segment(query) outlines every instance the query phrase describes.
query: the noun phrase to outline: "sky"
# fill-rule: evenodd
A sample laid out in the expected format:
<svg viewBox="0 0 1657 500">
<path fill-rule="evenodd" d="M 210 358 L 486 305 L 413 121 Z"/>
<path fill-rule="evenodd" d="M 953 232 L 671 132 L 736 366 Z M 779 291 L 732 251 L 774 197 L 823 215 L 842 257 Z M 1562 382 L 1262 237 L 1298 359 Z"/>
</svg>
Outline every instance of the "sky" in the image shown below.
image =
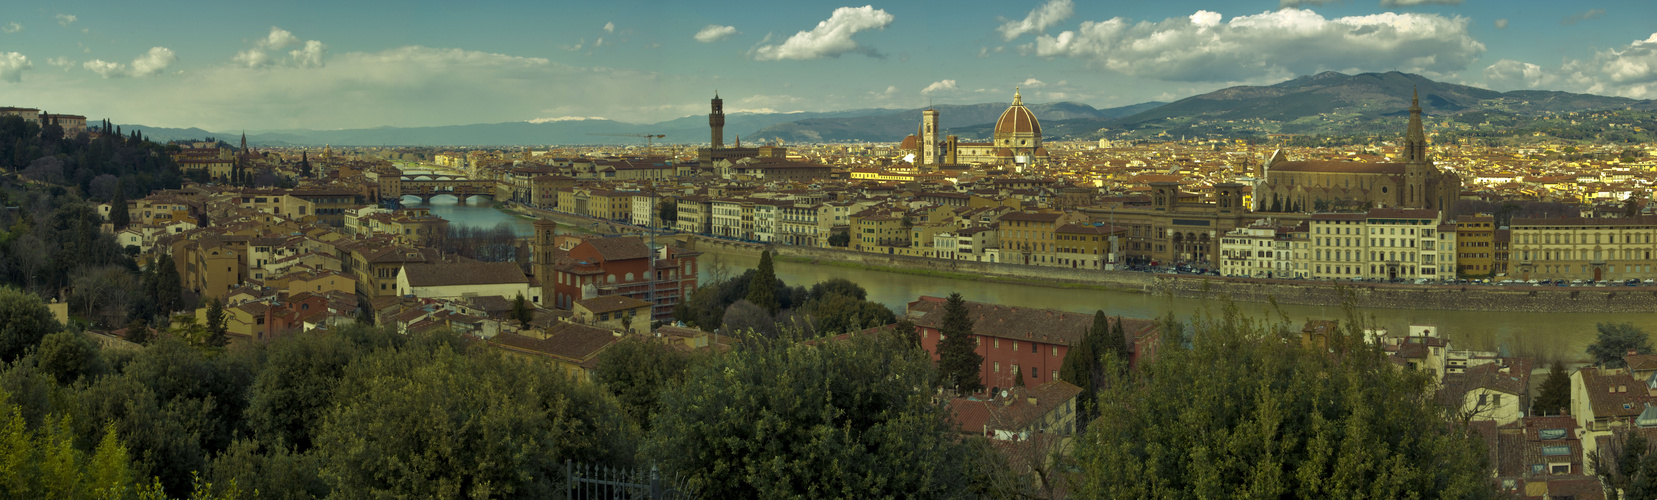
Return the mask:
<svg viewBox="0 0 1657 500">
<path fill-rule="evenodd" d="M 1031 0 L 882 3 L 699 1 L 366 1 L 200 2 L 50 1 L 0 11 L 0 106 L 29 107 L 126 123 L 217 131 L 399 127 L 602 118 L 644 124 L 704 113 L 716 91 L 729 111 L 821 111 L 1010 101 L 1016 87 L 1028 103 L 1075 101 L 1102 108 L 1183 98 L 1235 85 L 1265 85 L 1320 72 L 1406 71 L 1438 80 L 1501 90 L 1542 89 L 1657 99 L 1657 3 L 1649 0 L 1396 0 L 1120 1 Z"/>
</svg>

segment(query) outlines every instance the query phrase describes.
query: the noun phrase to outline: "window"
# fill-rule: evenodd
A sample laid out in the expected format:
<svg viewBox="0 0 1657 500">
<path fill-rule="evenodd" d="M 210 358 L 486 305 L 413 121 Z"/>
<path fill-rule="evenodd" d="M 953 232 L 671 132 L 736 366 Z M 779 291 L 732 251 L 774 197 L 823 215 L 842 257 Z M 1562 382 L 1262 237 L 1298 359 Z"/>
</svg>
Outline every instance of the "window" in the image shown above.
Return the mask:
<svg viewBox="0 0 1657 500">
<path fill-rule="evenodd" d="M 1038 351 L 1038 346 L 1032 342 L 1031 346 L 1032 350 L 1031 352 L 1033 353 L 1037 353 Z"/>
<path fill-rule="evenodd" d="M 998 362 L 993 362 L 993 368 L 994 372 L 999 373 L 1000 369 L 999 362 L 997 361 Z"/>
<path fill-rule="evenodd" d="M 1058 354 L 1057 346 L 1053 346 L 1051 352 L 1053 356 L 1057 356 Z"/>
<path fill-rule="evenodd" d="M 1034 367 L 1032 367 L 1031 374 L 1031 378 L 1034 379 L 1039 379 L 1039 372 L 1038 368 Z"/>
<path fill-rule="evenodd" d="M 1550 474 L 1568 474 L 1571 472 L 1571 468 L 1570 464 L 1552 464 L 1550 470 Z M 1560 498 L 1556 496 L 1555 498 Z"/>
</svg>

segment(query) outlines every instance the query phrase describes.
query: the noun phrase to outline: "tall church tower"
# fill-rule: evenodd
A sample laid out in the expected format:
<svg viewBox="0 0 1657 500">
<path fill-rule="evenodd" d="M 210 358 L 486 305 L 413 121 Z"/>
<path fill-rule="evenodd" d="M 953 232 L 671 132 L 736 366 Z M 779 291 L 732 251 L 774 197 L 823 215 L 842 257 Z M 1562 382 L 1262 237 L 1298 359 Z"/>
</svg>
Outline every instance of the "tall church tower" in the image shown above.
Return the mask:
<svg viewBox="0 0 1657 500">
<path fill-rule="evenodd" d="M 543 285 L 539 295 L 536 299 L 543 307 L 555 307 L 552 300 L 554 287 L 556 282 L 555 273 L 556 234 L 557 223 L 553 221 L 544 219 L 539 219 L 533 222 L 534 238 L 532 242 L 532 249 L 533 269 L 536 279 Z"/>
<path fill-rule="evenodd" d="M 1403 148 L 1406 174 L 1406 192 L 1402 194 L 1403 206 L 1413 208 L 1440 208 L 1432 200 L 1437 197 L 1428 191 L 1429 179 L 1438 172 L 1428 157 L 1426 140 L 1421 119 L 1421 108 L 1419 104 L 1418 92 L 1412 92 L 1412 103 L 1409 109 L 1410 116 Z"/>
<path fill-rule="evenodd" d="M 939 112 L 934 109 L 928 109 L 923 112 L 923 118 L 921 126 L 919 151 L 921 159 L 920 164 L 926 166 L 934 166 L 938 164 L 940 156 L 939 147 Z"/>
<path fill-rule="evenodd" d="M 725 121 L 725 116 L 722 110 L 722 102 L 717 93 L 711 101 L 711 111 L 709 115 L 709 123 L 711 130 L 711 149 L 722 149 L 724 146 L 722 134 Z"/>
</svg>

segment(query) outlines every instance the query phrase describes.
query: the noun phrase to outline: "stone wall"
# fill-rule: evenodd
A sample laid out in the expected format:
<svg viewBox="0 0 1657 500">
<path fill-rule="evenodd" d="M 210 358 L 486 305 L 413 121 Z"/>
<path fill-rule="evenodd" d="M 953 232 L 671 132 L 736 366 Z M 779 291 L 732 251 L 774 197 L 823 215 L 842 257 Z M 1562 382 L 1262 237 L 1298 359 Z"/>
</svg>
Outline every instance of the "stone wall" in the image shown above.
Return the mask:
<svg viewBox="0 0 1657 500">
<path fill-rule="evenodd" d="M 1135 272 L 1086 270 L 942 259 L 869 253 L 837 249 L 779 245 L 772 248 L 777 255 L 812 260 L 851 263 L 874 268 L 887 268 L 962 274 L 1010 281 L 1057 282 L 1146 291 L 1153 283 L 1154 275 Z"/>
<path fill-rule="evenodd" d="M 1260 280 L 1118 271 L 1085 270 L 900 256 L 835 249 L 737 242 L 695 235 L 687 237 L 689 246 L 700 251 L 754 255 L 769 249 L 779 256 L 807 260 L 813 263 L 838 262 L 880 269 L 890 269 L 921 274 L 944 273 L 965 275 L 990 280 L 1032 284 L 1059 283 L 1097 286 L 1191 299 L 1215 299 L 1228 296 L 1238 302 L 1276 302 L 1287 305 L 1341 306 L 1348 297 L 1365 308 L 1421 309 L 1510 312 L 1563 312 L 1618 313 L 1657 312 L 1657 287 L 1607 287 L 1451 286 Z"/>
<path fill-rule="evenodd" d="M 1265 302 L 1273 298 L 1279 303 L 1324 306 L 1340 306 L 1349 296 L 1362 307 L 1377 308 L 1514 312 L 1632 313 L 1657 311 L 1657 287 L 1570 287 L 1393 285 L 1358 283 L 1255 281 L 1156 274 L 1157 278 L 1149 292 L 1184 298 L 1219 298 L 1228 296 L 1233 300 L 1245 302 Z"/>
</svg>

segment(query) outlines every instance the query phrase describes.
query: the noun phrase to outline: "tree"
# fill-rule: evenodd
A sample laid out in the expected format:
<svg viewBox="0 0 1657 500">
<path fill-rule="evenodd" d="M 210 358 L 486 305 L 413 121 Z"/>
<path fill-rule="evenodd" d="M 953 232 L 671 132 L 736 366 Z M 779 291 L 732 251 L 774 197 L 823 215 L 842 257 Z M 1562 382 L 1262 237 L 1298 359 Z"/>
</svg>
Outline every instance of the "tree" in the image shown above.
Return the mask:
<svg viewBox="0 0 1657 500">
<path fill-rule="evenodd" d="M 1625 217 L 1634 217 L 1639 215 L 1642 205 L 1638 197 L 1631 193 L 1624 201 L 1623 208 Z"/>
<path fill-rule="evenodd" d="M 307 178 L 311 177 L 313 172 L 312 167 L 308 159 L 308 154 L 302 151 L 302 160 L 300 166 L 300 176 Z"/>
<path fill-rule="evenodd" d="M 1395 369 L 1378 346 L 1365 345 L 1363 323 L 1354 316 L 1331 341 L 1331 350 L 1303 348 L 1298 342 L 1284 342 L 1295 330 L 1287 323 L 1273 325 L 1247 319 L 1231 307 L 1221 317 L 1200 317 L 1191 324 L 1189 342 L 1165 343 L 1157 361 L 1131 373 L 1109 370 L 1099 400 L 1100 415 L 1077 440 L 1075 458 L 1082 473 L 1069 492 L 1081 498 L 1196 498 L 1242 496 L 1264 498 L 1406 498 L 1411 497 L 1490 498 L 1495 490 L 1489 477 L 1484 441 L 1431 399 L 1432 383 L 1428 373 Z"/>
<path fill-rule="evenodd" d="M 659 406 L 658 395 L 663 391 L 680 383 L 692 360 L 690 355 L 659 340 L 646 337 L 631 337 L 608 348 L 600 354 L 594 378 L 614 395 L 628 415 L 640 428 L 648 431 Z"/>
<path fill-rule="evenodd" d="M 973 321 L 962 296 L 957 292 L 950 295 L 945 305 L 945 313 L 940 331 L 942 338 L 937 346 L 939 370 L 943 386 L 963 394 L 975 393 L 983 389 L 981 372 L 984 357 L 976 352 L 978 343 L 973 331 Z"/>
<path fill-rule="evenodd" d="M 1541 385 L 1536 399 L 1533 403 L 1532 415 L 1557 415 L 1570 408 L 1570 382 L 1569 377 L 1562 362 L 1555 360 L 1548 375 Z"/>
<path fill-rule="evenodd" d="M 458 353 L 454 346 L 465 346 L 454 334 L 436 334 L 399 349 L 381 349 L 359 358 L 347 366 L 338 386 L 350 388 L 349 396 L 336 397 L 321 422 L 314 441 L 322 463 L 320 475 L 332 488 L 334 494 L 345 498 L 392 497 L 486 498 L 491 497 L 551 498 L 560 490 L 565 459 L 629 467 L 634 455 L 624 414 L 598 386 L 580 383 L 539 363 L 524 363 L 495 352 Z"/>
<path fill-rule="evenodd" d="M 38 360 L 41 370 L 52 376 L 61 384 L 71 384 L 86 376 L 96 375 L 103 370 L 103 360 L 99 355 L 97 345 L 82 334 L 69 331 L 60 331 L 47 335 L 42 341 L 38 350 Z"/>
<path fill-rule="evenodd" d="M 520 292 L 516 296 L 513 302 L 511 312 L 511 318 L 519 322 L 521 328 L 527 328 L 529 323 L 534 320 L 534 310 L 528 305 L 526 300 Z"/>
<path fill-rule="evenodd" d="M 111 210 L 109 219 L 114 228 L 118 231 L 125 229 L 131 222 L 125 191 L 125 181 L 118 181 L 117 186 L 115 190 L 114 197 L 111 201 Z"/>
<path fill-rule="evenodd" d="M 27 350 L 36 345 L 49 333 L 57 331 L 62 328 L 44 302 L 37 297 L 10 287 L 0 287 L 0 361 L 9 362 L 21 357 Z"/>
<path fill-rule="evenodd" d="M 663 391 L 645 457 L 662 464 L 664 472 L 680 474 L 705 498 L 767 498 L 890 497 L 957 498 L 965 496 L 971 483 L 978 477 L 970 439 L 961 439 L 945 405 L 933 398 L 933 387 L 922 382 L 935 376 L 925 353 L 902 348 L 887 336 L 862 336 L 817 345 L 789 344 L 763 348 L 742 347 L 692 367 L 681 384 Z"/>
<path fill-rule="evenodd" d="M 1607 368 L 1620 368 L 1626 366 L 1625 356 L 1631 352 L 1638 354 L 1649 354 L 1652 349 L 1648 334 L 1638 327 L 1625 323 L 1598 323 L 1596 327 L 1598 331 L 1597 341 L 1587 347 L 1586 352 L 1594 358 L 1597 365 Z"/>
<path fill-rule="evenodd" d="M 849 233 L 845 232 L 837 232 L 830 235 L 828 239 L 828 244 L 833 247 L 848 247 L 851 239 Z"/>
<path fill-rule="evenodd" d="M 770 251 L 763 251 L 755 273 L 748 285 L 748 292 L 747 301 L 765 310 L 768 314 L 775 315 L 779 307 L 778 299 L 775 293 L 775 289 L 777 281 L 774 270 Z"/>
<path fill-rule="evenodd" d="M 226 317 L 222 301 L 216 297 L 209 300 L 206 313 L 205 336 L 203 344 L 209 347 L 223 347 L 228 344 Z"/>
<path fill-rule="evenodd" d="M 660 204 L 659 218 L 663 226 L 672 226 L 676 224 L 677 218 L 677 205 L 676 201 L 670 198 L 663 198 Z"/>
<path fill-rule="evenodd" d="M 134 317 L 129 321 L 125 338 L 128 341 L 139 344 L 144 344 L 148 342 L 151 336 L 149 326 L 142 318 Z"/>
</svg>

